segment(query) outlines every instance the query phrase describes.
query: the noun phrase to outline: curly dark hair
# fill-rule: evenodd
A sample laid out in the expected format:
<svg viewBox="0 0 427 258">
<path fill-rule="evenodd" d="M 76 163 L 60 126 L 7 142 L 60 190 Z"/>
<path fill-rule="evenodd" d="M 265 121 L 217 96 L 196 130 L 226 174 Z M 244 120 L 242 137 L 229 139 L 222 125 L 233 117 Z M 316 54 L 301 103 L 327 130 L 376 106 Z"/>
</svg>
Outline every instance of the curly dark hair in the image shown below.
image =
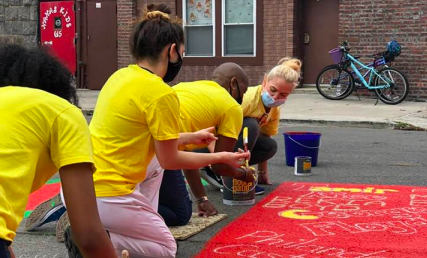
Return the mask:
<svg viewBox="0 0 427 258">
<path fill-rule="evenodd" d="M 76 94 L 76 90 L 71 84 L 73 77 L 69 71 L 58 61 L 53 57 L 47 53 L 44 49 L 40 48 L 27 49 L 21 46 L 12 44 L 8 44 L 4 45 L 0 45 L 0 87 L 9 86 L 17 86 L 34 88 L 46 91 L 62 98 L 77 106 L 78 104 L 78 99 Z"/>
</svg>

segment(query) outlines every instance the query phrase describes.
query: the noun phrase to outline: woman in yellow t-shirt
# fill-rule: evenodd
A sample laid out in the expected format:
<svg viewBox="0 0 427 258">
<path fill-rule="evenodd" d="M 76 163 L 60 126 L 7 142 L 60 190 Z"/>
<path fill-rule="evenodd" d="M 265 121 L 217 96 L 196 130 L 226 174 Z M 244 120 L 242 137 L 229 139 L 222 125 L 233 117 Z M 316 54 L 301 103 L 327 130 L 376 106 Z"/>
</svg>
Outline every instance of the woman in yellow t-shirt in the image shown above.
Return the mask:
<svg viewBox="0 0 427 258">
<path fill-rule="evenodd" d="M 29 195 L 40 187 L 59 170 L 65 199 L 68 205 L 70 222 L 76 242 L 84 257 L 116 257 L 113 247 L 101 223 L 98 213 L 92 179 L 93 167 L 92 145 L 87 124 L 80 110 L 72 104 L 77 104 L 76 91 L 71 85 L 72 76 L 63 66 L 45 52 L 38 49 L 31 50 L 15 45 L 2 45 L 0 49 L 0 151 L 0 257 L 14 257 L 11 246 L 18 227 L 23 218 Z"/>
<path fill-rule="evenodd" d="M 249 153 L 239 153 L 225 152 L 206 154 L 178 151 L 180 145 L 209 143 L 217 138 L 208 130 L 202 130 L 195 133 L 180 133 L 179 125 L 180 107 L 177 95 L 165 82 L 172 81 L 180 70 L 184 48 L 184 31 L 178 20 L 170 18 L 171 10 L 164 4 L 157 5 L 151 4 L 147 6 L 144 18 L 135 25 L 130 41 L 131 52 L 137 63 L 119 70 L 110 77 L 100 92 L 90 125 L 96 169 L 94 180 L 98 206 L 102 223 L 110 233 L 111 239 L 116 250 L 127 249 L 132 257 L 175 257 L 177 248 L 175 240 L 161 217 L 157 212 L 160 186 L 164 169 L 177 169 L 184 168 L 195 169 L 214 163 L 226 163 L 235 167 L 242 165 L 243 159 L 249 157 Z M 248 181 L 254 181 L 252 171 L 236 170 L 235 177 Z"/>
<path fill-rule="evenodd" d="M 277 143 L 269 137 L 278 133 L 278 129 L 280 117 L 280 106 L 284 104 L 286 100 L 298 83 L 300 77 L 301 61 L 293 58 L 286 57 L 279 61 L 279 64 L 269 71 L 264 78 L 262 85 L 254 87 L 249 87 L 244 97 L 242 105 L 243 110 L 244 120 L 242 128 L 249 127 L 249 147 L 251 154 L 250 165 L 254 164 L 258 164 L 258 182 L 261 184 L 271 184 L 269 178 L 267 161 L 274 156 L 277 150 Z M 236 148 L 242 148 L 241 142 L 242 134 L 241 132 Z"/>
</svg>

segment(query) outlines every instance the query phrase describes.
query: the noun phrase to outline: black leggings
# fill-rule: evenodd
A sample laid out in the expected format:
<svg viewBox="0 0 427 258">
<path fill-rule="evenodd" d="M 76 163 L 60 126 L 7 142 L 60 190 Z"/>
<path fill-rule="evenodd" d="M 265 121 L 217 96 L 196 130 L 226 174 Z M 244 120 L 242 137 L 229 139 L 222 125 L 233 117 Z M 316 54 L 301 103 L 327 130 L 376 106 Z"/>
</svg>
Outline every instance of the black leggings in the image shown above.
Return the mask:
<svg viewBox="0 0 427 258">
<path fill-rule="evenodd" d="M 242 133 L 244 127 L 248 127 L 248 148 L 251 152 L 251 158 L 248 164 L 252 165 L 260 163 L 268 160 L 276 154 L 277 150 L 277 144 L 275 140 L 271 138 L 260 133 L 260 128 L 256 119 L 255 118 L 245 117 L 243 122 L 242 131 L 241 131 L 234 150 L 235 152 L 239 148 L 243 149 L 243 131 Z"/>
<path fill-rule="evenodd" d="M 8 246 L 10 246 L 11 242 L 1 239 L 0 240 L 0 257 L 3 258 L 10 258 L 11 256 L 8 250 Z"/>
</svg>

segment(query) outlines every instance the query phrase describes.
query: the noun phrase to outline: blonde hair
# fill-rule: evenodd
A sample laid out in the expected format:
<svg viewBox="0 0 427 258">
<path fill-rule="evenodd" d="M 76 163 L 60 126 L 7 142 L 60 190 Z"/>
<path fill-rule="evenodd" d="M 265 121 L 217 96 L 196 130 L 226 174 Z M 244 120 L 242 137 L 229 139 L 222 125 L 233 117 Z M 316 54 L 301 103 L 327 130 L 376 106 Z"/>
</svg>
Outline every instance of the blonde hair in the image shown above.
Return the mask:
<svg viewBox="0 0 427 258">
<path fill-rule="evenodd" d="M 272 69 L 266 76 L 267 81 L 269 81 L 273 79 L 274 78 L 278 77 L 286 81 L 287 82 L 289 82 L 297 84 L 299 80 L 300 76 L 302 63 L 299 59 L 288 57 L 283 57 L 278 63 L 278 65 L 273 68 Z"/>
<path fill-rule="evenodd" d="M 170 21 L 170 16 L 166 13 L 165 13 L 161 11 L 155 10 L 153 11 L 146 11 L 145 14 L 145 19 L 150 20 L 155 20 L 162 19 L 168 21 Z"/>
</svg>

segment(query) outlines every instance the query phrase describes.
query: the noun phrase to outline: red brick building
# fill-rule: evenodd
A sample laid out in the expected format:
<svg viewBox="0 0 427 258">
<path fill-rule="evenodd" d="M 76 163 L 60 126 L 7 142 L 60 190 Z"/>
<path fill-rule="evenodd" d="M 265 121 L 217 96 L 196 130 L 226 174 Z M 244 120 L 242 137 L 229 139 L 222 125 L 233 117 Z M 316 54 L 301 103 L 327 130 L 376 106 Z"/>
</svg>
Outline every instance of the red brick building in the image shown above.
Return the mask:
<svg viewBox="0 0 427 258">
<path fill-rule="evenodd" d="M 410 82 L 410 99 L 427 99 L 427 1 L 393 0 L 374 1 L 370 0 L 353 1 L 349 0 L 209 0 L 169 0 L 167 1 L 156 1 L 168 4 L 178 16 L 182 17 L 186 27 L 187 45 L 187 56 L 184 62 L 184 66 L 177 79 L 179 81 L 187 81 L 210 78 L 211 73 L 217 64 L 228 61 L 233 61 L 242 65 L 249 75 L 251 86 L 261 82 L 264 73 L 272 67 L 284 56 L 296 56 L 304 62 L 304 84 L 313 84 L 315 77 L 322 67 L 332 62 L 327 52 L 344 40 L 348 40 L 352 48 L 351 53 L 359 55 L 368 55 L 385 50 L 386 43 L 395 38 L 402 46 L 402 54 L 394 61 L 393 66 L 404 71 Z M 152 1 L 140 0 L 117 0 L 118 42 L 118 66 L 122 67 L 131 62 L 128 46 L 128 40 L 133 22 L 140 17 L 142 8 Z M 228 48 L 233 48 L 227 40 L 227 31 L 231 25 L 227 25 L 227 20 L 234 20 L 226 15 L 233 7 L 237 12 L 250 10 L 242 5 L 249 5 L 254 10 L 249 16 L 253 19 L 245 20 L 242 24 L 252 23 L 254 29 L 243 29 L 241 34 L 235 28 L 235 33 L 243 35 L 253 33 L 253 47 L 248 53 L 227 54 Z M 211 23 L 215 31 L 212 38 L 214 51 L 207 51 L 203 57 L 193 57 L 191 51 L 203 51 L 207 49 L 191 49 L 191 40 L 196 45 L 198 40 L 202 44 L 207 46 L 207 40 L 197 38 L 196 32 L 192 32 L 190 15 L 183 16 L 195 9 L 200 14 L 207 9 L 206 2 L 211 10 L 211 14 L 214 18 Z M 200 1 L 202 7 L 198 11 L 197 5 Z M 245 42 L 250 39 L 246 35 Z M 362 58 L 364 62 L 370 58 Z"/>
<path fill-rule="evenodd" d="M 406 73 L 410 83 L 410 99 L 427 99 L 427 2 L 419 0 L 361 0 L 357 1 L 345 0 L 165 0 L 161 1 L 133 0 L 62 0 L 74 3 L 75 7 L 77 85 L 82 88 L 96 89 L 101 87 L 112 72 L 132 62 L 128 42 L 132 27 L 142 14 L 141 11 L 149 2 L 164 3 L 171 7 L 174 13 L 183 18 L 187 39 L 184 66 L 176 81 L 189 81 L 209 78 L 214 68 L 222 62 L 232 61 L 241 65 L 249 75 L 251 85 L 259 84 L 265 72 L 272 68 L 283 56 L 292 56 L 300 58 L 303 62 L 303 83 L 309 85 L 314 83 L 317 74 L 323 66 L 333 63 L 327 52 L 344 40 L 348 40 L 352 48 L 351 53 L 364 56 L 385 50 L 386 43 L 392 39 L 397 40 L 402 46 L 402 53 L 392 65 Z M 14 0 L 0 3 L 0 42 L 8 42 L 14 37 L 20 39 L 24 37 L 16 25 L 21 25 L 28 15 L 20 15 L 18 11 L 28 9 L 29 0 Z M 36 44 L 35 32 L 28 38 Z M 41 19 L 39 14 L 39 27 L 36 34 L 40 34 L 40 25 Z M 38 4 L 54 0 L 38 0 Z M 31 8 L 38 10 L 34 4 Z M 364 62 L 369 58 L 362 58 Z"/>
<path fill-rule="evenodd" d="M 224 23 L 221 21 L 224 15 L 225 3 L 230 1 L 218 0 L 212 0 L 210 9 L 215 11 L 211 13 L 214 18 L 213 26 L 215 31 L 212 37 L 214 48 L 210 53 L 206 53 L 204 57 L 193 57 L 191 52 L 190 39 L 187 39 L 187 55 L 184 59 L 184 65 L 176 81 L 189 81 L 210 78 L 212 72 L 218 64 L 230 61 L 235 62 L 241 65 L 249 75 L 251 85 L 256 85 L 260 83 L 265 72 L 272 68 L 283 56 L 297 56 L 301 55 L 297 51 L 299 44 L 299 37 L 297 33 L 298 26 L 296 16 L 297 8 L 296 1 L 288 0 L 235 0 L 237 5 L 251 3 L 253 8 L 252 18 L 253 38 L 253 47 L 248 54 L 241 54 L 229 55 L 223 52 L 224 45 L 222 36 Z M 120 67 L 127 65 L 131 60 L 127 41 L 130 34 L 132 22 L 136 20 L 141 14 L 141 9 L 147 4 L 153 1 L 139 0 L 118 0 L 118 35 L 119 39 L 118 62 Z M 183 5 L 192 1 L 172 0 L 168 1 L 156 1 L 169 5 L 178 16 L 183 17 Z M 201 13 L 206 10 L 205 6 L 206 0 L 194 0 L 196 6 L 200 1 L 203 7 Z M 189 24 L 188 20 L 183 19 L 185 26 Z M 132 10 L 137 10 L 137 12 L 132 12 Z M 188 28 L 186 31 L 188 38 Z M 251 32 L 250 28 L 247 31 Z"/>
</svg>

